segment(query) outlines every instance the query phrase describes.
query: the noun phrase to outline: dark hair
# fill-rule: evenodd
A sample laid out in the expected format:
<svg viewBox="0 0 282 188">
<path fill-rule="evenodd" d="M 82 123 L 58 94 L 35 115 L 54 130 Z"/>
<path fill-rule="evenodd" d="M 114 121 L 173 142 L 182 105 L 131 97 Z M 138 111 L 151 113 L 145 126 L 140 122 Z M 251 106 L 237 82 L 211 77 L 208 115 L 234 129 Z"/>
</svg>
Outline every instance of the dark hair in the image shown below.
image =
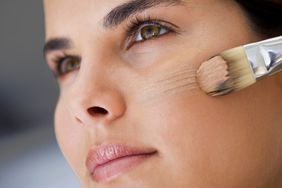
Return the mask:
<svg viewBox="0 0 282 188">
<path fill-rule="evenodd" d="M 235 0 L 243 9 L 248 17 L 252 24 L 252 26 L 258 33 L 263 35 L 267 37 L 272 37 L 277 36 L 282 34 L 282 0 Z"/>
</svg>

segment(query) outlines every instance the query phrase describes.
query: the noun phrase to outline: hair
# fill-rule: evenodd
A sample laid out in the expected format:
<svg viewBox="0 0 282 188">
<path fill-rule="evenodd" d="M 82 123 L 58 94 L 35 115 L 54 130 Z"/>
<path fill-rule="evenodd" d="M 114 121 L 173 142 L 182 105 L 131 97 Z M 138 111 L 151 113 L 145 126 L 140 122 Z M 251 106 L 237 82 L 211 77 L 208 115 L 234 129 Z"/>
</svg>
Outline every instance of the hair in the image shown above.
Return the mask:
<svg viewBox="0 0 282 188">
<path fill-rule="evenodd" d="M 242 8 L 251 22 L 251 26 L 253 27 L 255 31 L 262 35 L 267 37 L 271 37 L 278 36 L 282 34 L 282 0 L 235 0 Z"/>
</svg>

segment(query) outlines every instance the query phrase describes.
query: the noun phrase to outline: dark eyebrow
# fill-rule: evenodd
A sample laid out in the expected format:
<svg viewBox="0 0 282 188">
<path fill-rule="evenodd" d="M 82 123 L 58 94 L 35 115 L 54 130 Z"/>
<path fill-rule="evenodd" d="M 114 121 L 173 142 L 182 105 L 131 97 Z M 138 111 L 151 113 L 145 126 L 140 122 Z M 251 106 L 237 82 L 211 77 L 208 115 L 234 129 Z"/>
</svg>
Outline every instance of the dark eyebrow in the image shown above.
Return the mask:
<svg viewBox="0 0 282 188">
<path fill-rule="evenodd" d="M 68 49 L 72 47 L 72 43 L 70 39 L 66 38 L 52 38 L 54 39 L 49 39 L 45 44 L 43 49 L 44 57 L 46 57 L 46 55 L 52 51 L 66 49 Z"/>
<path fill-rule="evenodd" d="M 150 8 L 157 6 L 163 5 L 172 6 L 179 5 L 183 3 L 183 0 L 132 0 L 124 4 L 118 6 L 109 12 L 105 17 L 103 23 L 104 27 L 109 28 L 113 27 L 118 25 L 131 16 L 138 13 Z"/>
</svg>

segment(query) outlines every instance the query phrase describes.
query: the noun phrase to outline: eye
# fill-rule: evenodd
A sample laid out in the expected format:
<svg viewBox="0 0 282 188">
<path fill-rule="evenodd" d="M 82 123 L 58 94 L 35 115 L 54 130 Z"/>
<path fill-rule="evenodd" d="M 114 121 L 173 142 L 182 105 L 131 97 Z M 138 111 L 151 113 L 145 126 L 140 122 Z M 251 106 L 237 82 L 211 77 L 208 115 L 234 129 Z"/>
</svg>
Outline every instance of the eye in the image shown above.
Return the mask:
<svg viewBox="0 0 282 188">
<path fill-rule="evenodd" d="M 136 37 L 136 41 L 143 41 L 151 39 L 156 38 L 169 32 L 169 30 L 159 25 L 155 25 L 151 24 L 153 25 L 147 25 L 140 29 L 140 30 L 137 36 Z"/>
<path fill-rule="evenodd" d="M 128 50 L 133 44 L 140 42 L 144 42 L 148 40 L 156 39 L 162 36 L 173 32 L 176 33 L 178 32 L 176 31 L 179 27 L 171 23 L 165 21 L 159 20 L 153 20 L 149 18 L 142 20 L 144 21 L 137 19 L 139 18 L 135 18 L 135 20 L 131 21 L 130 25 L 128 26 L 127 33 L 127 39 L 126 46 Z"/>
<path fill-rule="evenodd" d="M 80 68 L 81 61 L 79 57 L 71 56 L 68 56 L 61 58 L 57 60 L 57 66 L 56 70 L 57 74 L 59 77 L 67 74 L 68 73 L 69 73 Z"/>
</svg>

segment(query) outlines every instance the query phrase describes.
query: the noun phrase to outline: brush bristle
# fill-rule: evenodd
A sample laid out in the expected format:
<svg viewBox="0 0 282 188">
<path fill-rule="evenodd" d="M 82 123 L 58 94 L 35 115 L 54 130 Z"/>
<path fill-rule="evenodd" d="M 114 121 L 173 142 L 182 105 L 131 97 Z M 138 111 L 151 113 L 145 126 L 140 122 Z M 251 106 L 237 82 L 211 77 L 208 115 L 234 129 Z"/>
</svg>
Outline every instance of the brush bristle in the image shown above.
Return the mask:
<svg viewBox="0 0 282 188">
<path fill-rule="evenodd" d="M 231 88 L 232 84 L 229 79 L 228 72 L 228 67 L 226 62 L 222 57 L 218 56 L 216 56 L 203 63 L 202 63 L 197 72 L 197 80 L 201 89 L 210 95 L 212 95 L 216 92 L 222 94 L 227 93 L 230 91 L 219 89 L 220 88 L 218 87 L 224 84 L 225 86 L 229 85 Z"/>
<path fill-rule="evenodd" d="M 246 55 L 243 47 L 238 47 L 225 51 L 219 55 L 202 64 L 198 72 L 198 80 L 201 88 L 209 95 L 214 96 L 223 95 L 231 92 L 240 90 L 253 84 L 257 81 L 250 66 Z M 211 78 L 216 78 L 216 80 L 211 80 Z M 216 67 L 221 67 L 220 69 Z M 209 87 L 205 86 L 209 85 Z"/>
<path fill-rule="evenodd" d="M 235 92 L 236 91 L 240 90 L 253 84 L 256 82 L 256 78 L 252 69 L 250 65 L 247 57 L 243 47 L 239 47 L 226 51 L 221 54 L 220 53 L 221 57 L 227 61 L 229 74 L 231 80 L 232 79 L 233 80 L 233 84 L 232 88 Z"/>
</svg>

